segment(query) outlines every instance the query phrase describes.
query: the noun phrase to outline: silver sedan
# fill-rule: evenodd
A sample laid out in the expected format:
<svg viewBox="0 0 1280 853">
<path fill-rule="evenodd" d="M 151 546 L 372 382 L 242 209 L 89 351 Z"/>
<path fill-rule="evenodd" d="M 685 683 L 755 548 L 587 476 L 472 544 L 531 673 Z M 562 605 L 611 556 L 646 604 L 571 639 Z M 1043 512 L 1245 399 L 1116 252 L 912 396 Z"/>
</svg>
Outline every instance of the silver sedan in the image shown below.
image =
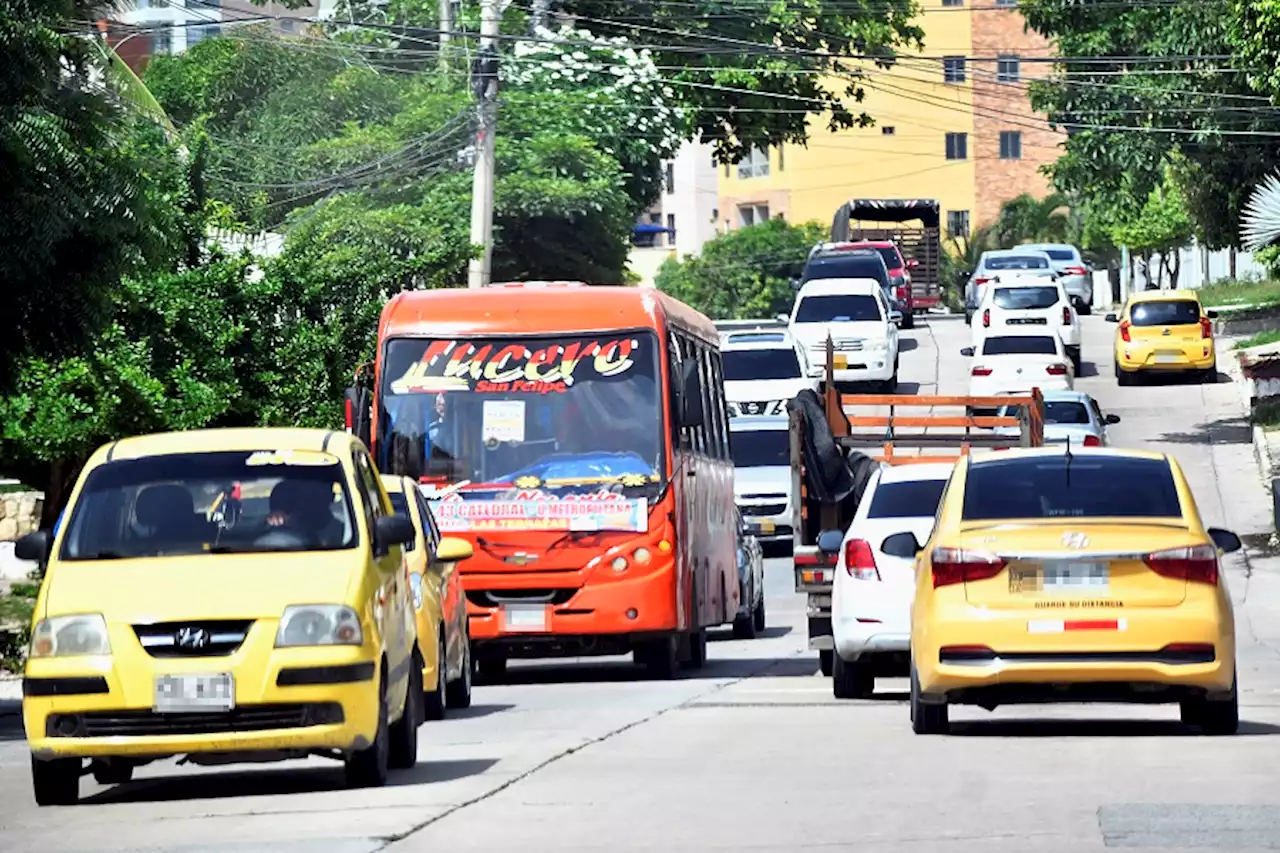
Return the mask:
<svg viewBox="0 0 1280 853">
<path fill-rule="evenodd" d="M 1044 440 L 1046 444 L 1066 443 L 1087 446 L 1109 446 L 1108 426 L 1120 422 L 1119 416 L 1112 414 L 1104 414 L 1095 399 L 1085 392 L 1070 390 L 1043 392 L 1045 415 Z M 994 430 L 1000 434 L 1015 435 L 1021 434 L 1019 427 L 1001 427 Z M 1017 417 L 1017 407 L 1003 407 L 999 412 L 1000 416 Z"/>
<path fill-rule="evenodd" d="M 1054 269 L 1065 289 L 1072 299 L 1078 313 L 1085 315 L 1090 314 L 1093 297 L 1093 279 L 1091 270 L 1076 247 L 1068 244 L 1027 244 L 1018 248 L 1042 251 L 1049 256 Z"/>
</svg>

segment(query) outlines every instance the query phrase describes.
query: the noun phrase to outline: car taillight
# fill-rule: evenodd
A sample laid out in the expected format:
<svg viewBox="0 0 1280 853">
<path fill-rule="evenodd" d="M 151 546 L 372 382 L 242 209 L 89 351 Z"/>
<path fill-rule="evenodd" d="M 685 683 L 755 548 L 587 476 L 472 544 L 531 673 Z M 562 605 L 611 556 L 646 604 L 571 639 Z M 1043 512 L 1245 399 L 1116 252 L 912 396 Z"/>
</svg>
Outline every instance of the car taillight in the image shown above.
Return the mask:
<svg viewBox="0 0 1280 853">
<path fill-rule="evenodd" d="M 1130 331 L 1130 323 L 1126 320 L 1119 325 L 1119 330 L 1122 340 L 1126 342 L 1131 342 Z"/>
<path fill-rule="evenodd" d="M 1077 276 L 1080 275 L 1087 275 L 1087 270 L 1078 266 L 1070 266 L 1063 269 L 1063 275 Z"/>
<path fill-rule="evenodd" d="M 977 277 L 974 281 L 975 285 L 984 285 L 991 281 L 991 277 Z"/>
<path fill-rule="evenodd" d="M 1062 313 L 1062 323 L 1065 325 L 1070 325 L 1072 320 L 1071 314 L 1071 310 L 1069 306 L 1064 305 Z"/>
<path fill-rule="evenodd" d="M 1149 554 L 1143 559 L 1147 566 L 1157 574 L 1167 578 L 1180 579 L 1213 585 L 1217 584 L 1219 575 L 1217 550 L 1215 546 L 1206 544 L 1194 546 L 1175 548 Z"/>
<path fill-rule="evenodd" d="M 984 367 L 973 367 L 971 371 L 971 375 L 976 376 L 988 376 L 992 374 L 992 369 Z"/>
<path fill-rule="evenodd" d="M 935 588 L 960 583 L 990 579 L 998 575 L 1005 566 L 1005 561 L 990 553 L 952 548 L 940 547 L 933 550 L 931 557 L 933 584 Z"/>
<path fill-rule="evenodd" d="M 353 402 L 349 399 L 344 401 L 344 413 L 345 429 L 349 431 L 353 430 L 354 424 L 354 411 Z"/>
<path fill-rule="evenodd" d="M 1208 339 L 1212 337 L 1212 321 L 1207 317 L 1202 317 L 1199 321 L 1201 329 L 1201 333 L 1202 339 Z"/>
<path fill-rule="evenodd" d="M 845 555 L 846 569 L 850 577 L 860 580 L 881 580 L 871 546 L 867 541 L 860 539 L 852 539 L 845 545 Z"/>
<path fill-rule="evenodd" d="M 1085 436 L 1082 445 L 1088 447 L 1099 447 L 1103 445 L 1099 437 L 1095 435 L 1090 434 Z"/>
<path fill-rule="evenodd" d="M 984 309 L 982 322 L 984 327 L 990 327 L 990 309 Z"/>
<path fill-rule="evenodd" d="M 908 289 L 904 286 L 900 286 L 897 290 L 897 297 L 901 300 L 905 301 L 908 297 Z"/>
<path fill-rule="evenodd" d="M 1065 365 L 1061 364 L 1051 364 L 1046 367 L 1047 374 L 1057 376 L 1065 375 L 1066 371 Z"/>
</svg>

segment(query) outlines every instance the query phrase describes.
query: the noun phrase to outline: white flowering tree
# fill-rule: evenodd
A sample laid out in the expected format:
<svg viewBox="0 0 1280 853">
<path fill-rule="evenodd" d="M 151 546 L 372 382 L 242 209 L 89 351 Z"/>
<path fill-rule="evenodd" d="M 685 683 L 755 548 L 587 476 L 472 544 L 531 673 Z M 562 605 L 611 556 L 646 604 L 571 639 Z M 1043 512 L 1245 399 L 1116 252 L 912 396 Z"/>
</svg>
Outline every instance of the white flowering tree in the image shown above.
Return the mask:
<svg viewBox="0 0 1280 853">
<path fill-rule="evenodd" d="M 544 133 L 574 133 L 592 139 L 601 150 L 620 162 L 627 177 L 627 191 L 638 212 L 655 200 L 660 190 L 660 162 L 673 157 L 680 144 L 691 136 L 692 123 L 646 49 L 634 50 L 624 38 L 608 39 L 567 25 L 555 30 L 537 29 L 534 40 L 522 41 L 502 60 L 499 135 L 532 137 Z"/>
</svg>

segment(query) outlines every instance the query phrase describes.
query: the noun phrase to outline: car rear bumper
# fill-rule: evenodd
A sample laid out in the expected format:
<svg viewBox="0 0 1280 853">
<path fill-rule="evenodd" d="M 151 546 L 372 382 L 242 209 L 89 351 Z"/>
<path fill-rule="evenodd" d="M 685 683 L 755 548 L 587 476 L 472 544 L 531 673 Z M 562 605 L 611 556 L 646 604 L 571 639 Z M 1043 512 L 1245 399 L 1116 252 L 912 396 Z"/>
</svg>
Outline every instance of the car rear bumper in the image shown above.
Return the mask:
<svg viewBox="0 0 1280 853">
<path fill-rule="evenodd" d="M 1215 347 L 1210 345 L 1206 356 L 1202 346 L 1199 350 L 1183 351 L 1172 361 L 1158 361 L 1156 347 L 1134 347 L 1124 348 L 1117 352 L 1117 362 L 1121 369 L 1132 372 L 1140 371 L 1147 372 L 1182 372 L 1196 370 L 1205 370 L 1216 365 L 1216 354 Z"/>
</svg>

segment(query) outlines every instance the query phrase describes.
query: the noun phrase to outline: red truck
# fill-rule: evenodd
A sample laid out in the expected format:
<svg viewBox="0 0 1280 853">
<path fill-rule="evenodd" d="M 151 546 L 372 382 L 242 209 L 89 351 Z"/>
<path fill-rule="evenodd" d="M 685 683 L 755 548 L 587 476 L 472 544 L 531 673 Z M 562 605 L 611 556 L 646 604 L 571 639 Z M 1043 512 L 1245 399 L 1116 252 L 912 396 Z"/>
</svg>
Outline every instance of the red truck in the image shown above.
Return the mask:
<svg viewBox="0 0 1280 853">
<path fill-rule="evenodd" d="M 897 292 L 898 302 L 908 303 L 912 314 L 921 314 L 941 301 L 940 274 L 941 237 L 940 232 L 940 205 L 936 200 L 914 199 L 854 199 L 841 206 L 833 218 L 831 239 L 835 242 L 865 246 L 880 252 L 890 270 L 891 278 L 906 280 L 907 293 Z M 903 223 L 919 221 L 919 226 L 908 226 Z"/>
</svg>

